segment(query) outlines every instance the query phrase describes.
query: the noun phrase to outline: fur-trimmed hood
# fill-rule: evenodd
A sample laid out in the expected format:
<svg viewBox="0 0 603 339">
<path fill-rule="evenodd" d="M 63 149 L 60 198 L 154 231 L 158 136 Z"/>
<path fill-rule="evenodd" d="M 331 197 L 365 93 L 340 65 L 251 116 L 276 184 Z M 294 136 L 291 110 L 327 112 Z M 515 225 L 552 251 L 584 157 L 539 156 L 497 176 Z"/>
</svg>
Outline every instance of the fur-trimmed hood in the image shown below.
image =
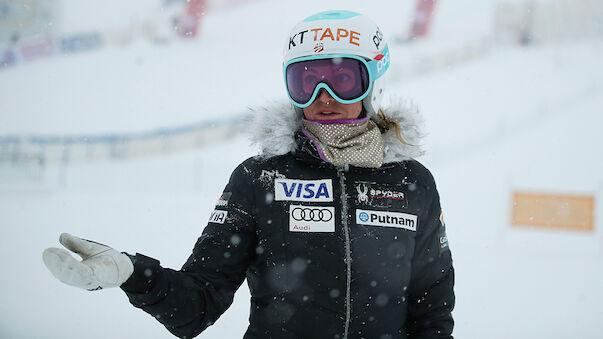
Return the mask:
<svg viewBox="0 0 603 339">
<path fill-rule="evenodd" d="M 288 101 L 253 109 L 254 117 L 250 131 L 252 143 L 259 146 L 261 157 L 271 157 L 285 154 L 295 150 L 297 146 L 296 144 L 295 133 L 302 127 L 301 116 Z M 404 101 L 399 101 L 382 110 L 386 117 L 391 120 L 397 121 L 400 127 L 400 132 L 406 144 L 399 141 L 396 135 L 396 131 L 392 129 L 386 131 L 382 134 L 384 143 L 384 163 L 396 162 L 418 157 L 424 153 L 419 143 L 424 135 L 422 131 L 423 121 L 416 106 Z M 377 117 L 371 117 L 375 122 Z"/>
</svg>

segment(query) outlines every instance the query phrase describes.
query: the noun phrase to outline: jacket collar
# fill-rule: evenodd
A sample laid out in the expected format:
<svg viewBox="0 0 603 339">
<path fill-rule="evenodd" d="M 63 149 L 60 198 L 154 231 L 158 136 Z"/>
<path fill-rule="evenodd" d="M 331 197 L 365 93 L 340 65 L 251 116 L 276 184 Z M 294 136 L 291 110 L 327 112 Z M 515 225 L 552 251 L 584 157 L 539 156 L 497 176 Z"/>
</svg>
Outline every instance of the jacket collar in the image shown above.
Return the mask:
<svg viewBox="0 0 603 339">
<path fill-rule="evenodd" d="M 301 116 L 289 102 L 277 103 L 254 109 L 254 116 L 250 132 L 251 142 L 260 147 L 260 157 L 267 158 L 299 151 L 304 141 L 297 132 L 301 129 Z M 421 147 L 420 142 L 423 136 L 422 127 L 423 123 L 417 107 L 404 101 L 399 101 L 382 110 L 386 116 L 398 122 L 403 137 L 408 144 L 401 143 L 397 138 L 394 130 L 389 130 L 382 133 L 384 144 L 384 163 L 389 163 L 407 160 L 421 156 L 424 152 Z"/>
</svg>

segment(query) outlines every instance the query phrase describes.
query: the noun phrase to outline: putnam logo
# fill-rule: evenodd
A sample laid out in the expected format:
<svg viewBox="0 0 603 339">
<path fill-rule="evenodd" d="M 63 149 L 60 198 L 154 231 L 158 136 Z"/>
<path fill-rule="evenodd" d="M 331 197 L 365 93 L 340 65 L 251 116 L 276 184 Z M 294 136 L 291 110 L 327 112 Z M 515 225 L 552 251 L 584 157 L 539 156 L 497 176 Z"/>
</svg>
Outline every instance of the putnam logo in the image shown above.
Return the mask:
<svg viewBox="0 0 603 339">
<path fill-rule="evenodd" d="M 417 215 L 395 212 L 367 210 L 362 210 L 358 209 L 356 212 L 356 223 L 366 225 L 388 227 L 403 228 L 412 231 L 416 231 L 417 223 Z"/>
<path fill-rule="evenodd" d="M 211 214 L 209 220 L 209 222 L 215 223 L 222 224 L 226 221 L 226 219 L 228 212 L 223 210 L 214 210 Z"/>
<path fill-rule="evenodd" d="M 332 190 L 332 179 L 314 180 L 283 179 L 277 178 L 274 183 L 275 195 L 275 200 L 280 201 L 329 202 L 333 202 Z"/>
</svg>

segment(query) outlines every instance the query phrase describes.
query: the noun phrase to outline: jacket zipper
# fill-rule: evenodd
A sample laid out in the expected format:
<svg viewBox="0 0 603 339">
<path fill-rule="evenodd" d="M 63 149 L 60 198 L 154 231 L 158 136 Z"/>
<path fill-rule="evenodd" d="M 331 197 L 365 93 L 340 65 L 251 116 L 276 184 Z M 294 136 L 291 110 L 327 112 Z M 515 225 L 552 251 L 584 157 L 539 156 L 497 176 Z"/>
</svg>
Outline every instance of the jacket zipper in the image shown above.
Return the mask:
<svg viewBox="0 0 603 339">
<path fill-rule="evenodd" d="M 338 177 L 341 190 L 341 195 L 340 199 L 342 203 L 341 216 L 342 224 L 345 240 L 345 250 L 346 258 L 345 256 L 346 270 L 346 288 L 345 303 L 346 315 L 343 339 L 347 339 L 351 316 L 351 247 L 350 234 L 348 220 L 348 196 L 345 183 L 346 178 L 345 177 L 344 169 L 340 168 L 337 172 Z"/>
</svg>

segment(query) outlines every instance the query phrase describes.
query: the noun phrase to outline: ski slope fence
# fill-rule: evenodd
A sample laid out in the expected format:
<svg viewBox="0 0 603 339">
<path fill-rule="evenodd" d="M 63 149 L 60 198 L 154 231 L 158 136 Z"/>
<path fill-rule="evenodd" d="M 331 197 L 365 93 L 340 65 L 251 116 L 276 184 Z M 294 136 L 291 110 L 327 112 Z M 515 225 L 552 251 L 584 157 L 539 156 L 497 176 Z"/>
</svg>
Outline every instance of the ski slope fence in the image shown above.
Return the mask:
<svg viewBox="0 0 603 339">
<path fill-rule="evenodd" d="M 61 12 L 72 7 L 80 8 L 85 5 L 77 4 L 78 0 L 26 0 L 20 1 L 0 0 L 0 71 L 22 65 L 37 60 L 91 51 L 108 47 L 121 47 L 130 45 L 139 40 L 148 40 L 158 45 L 166 45 L 177 39 L 191 39 L 197 36 L 183 31 L 188 8 L 192 2 L 188 0 L 149 0 L 142 8 L 136 9 L 137 4 L 130 4 L 125 7 L 116 0 L 104 7 L 116 7 L 122 9 L 109 16 L 105 13 L 85 13 L 89 16 L 95 15 L 116 23 L 107 26 L 99 26 L 99 19 L 91 20 L 83 27 L 71 27 L 62 19 L 66 14 Z M 205 15 L 205 11 L 228 11 L 258 0 L 241 0 L 215 1 L 199 0 Z M 101 2 L 94 2 L 89 4 L 93 8 L 98 7 Z M 123 19 L 112 19 L 112 15 Z M 132 20 L 132 16 L 140 16 L 136 19 Z M 198 19 L 198 24 L 202 25 L 202 20 Z M 82 14 L 77 12 L 71 14 Z"/>
<path fill-rule="evenodd" d="M 58 163 L 65 165 L 71 163 L 129 159 L 139 157 L 173 153 L 179 150 L 197 148 L 221 141 L 235 135 L 243 129 L 251 116 L 245 112 L 226 119 L 202 122 L 171 128 L 162 128 L 146 132 L 134 133 L 122 133 L 98 135 L 64 136 L 8 136 L 0 137 L 0 164 L 43 166 L 47 164 Z"/>
<path fill-rule="evenodd" d="M 166 43 L 170 40 L 178 38 L 176 31 L 170 24 L 170 18 L 175 17 L 180 9 L 172 5 L 161 15 L 156 14 L 139 22 L 128 23 L 105 30 L 92 26 L 84 29 L 80 28 L 76 30 L 65 28 L 60 19 L 60 10 L 65 1 L 53 2 L 36 1 L 32 0 L 19 2 L 0 0 L 0 70 L 16 67 L 37 60 L 91 51 L 110 46 L 120 47 L 128 45 L 140 39 L 146 38 L 156 43 Z"/>
</svg>

